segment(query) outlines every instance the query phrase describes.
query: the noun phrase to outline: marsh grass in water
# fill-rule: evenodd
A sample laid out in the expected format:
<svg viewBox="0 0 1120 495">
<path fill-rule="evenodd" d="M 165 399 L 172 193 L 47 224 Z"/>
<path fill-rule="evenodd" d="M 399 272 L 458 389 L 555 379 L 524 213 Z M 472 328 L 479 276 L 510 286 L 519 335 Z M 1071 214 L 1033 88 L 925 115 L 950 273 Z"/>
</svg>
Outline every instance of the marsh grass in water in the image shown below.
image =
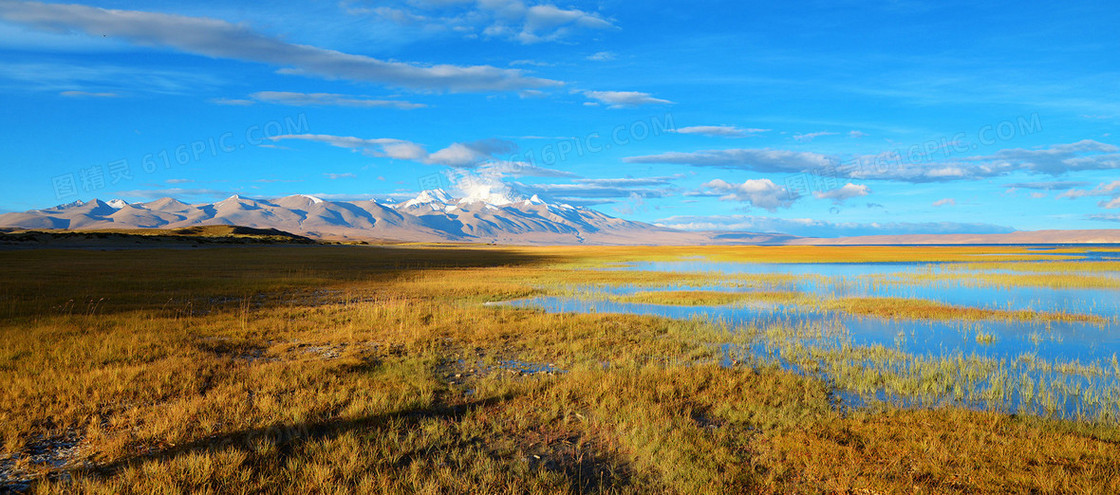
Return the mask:
<svg viewBox="0 0 1120 495">
<path fill-rule="evenodd" d="M 1050 321 L 1062 321 L 1104 324 L 1109 321 L 1103 317 L 1059 312 L 1042 312 L 1026 310 L 1010 311 L 948 305 L 932 301 L 916 299 L 856 297 L 852 298 L 825 298 L 788 291 L 750 291 L 740 292 L 691 290 L 687 291 L 667 290 L 663 291 L 640 291 L 623 295 L 614 295 L 598 293 L 583 293 L 582 297 L 589 299 L 599 296 L 615 302 L 677 306 L 714 306 L 759 303 L 771 303 L 822 311 L 838 311 L 853 315 L 909 319 L 954 320 Z"/>
</svg>

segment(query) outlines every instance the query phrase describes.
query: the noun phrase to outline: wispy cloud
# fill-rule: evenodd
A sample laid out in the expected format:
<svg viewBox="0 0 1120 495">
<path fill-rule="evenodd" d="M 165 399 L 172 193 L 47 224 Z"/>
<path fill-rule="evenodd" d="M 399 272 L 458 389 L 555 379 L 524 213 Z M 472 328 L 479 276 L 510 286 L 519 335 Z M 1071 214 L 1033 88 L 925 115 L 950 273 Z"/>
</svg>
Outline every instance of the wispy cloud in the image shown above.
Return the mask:
<svg viewBox="0 0 1120 495">
<path fill-rule="evenodd" d="M 698 126 L 680 127 L 674 131 L 681 134 L 694 134 L 718 137 L 738 138 L 747 136 L 751 134 L 760 133 L 769 131 L 769 129 L 751 128 L 743 128 L 727 125 L 711 125 L 707 126 Z"/>
<path fill-rule="evenodd" d="M 597 30 L 615 27 L 610 20 L 597 13 L 574 9 L 564 9 L 548 3 L 532 4 L 519 0 L 487 0 L 478 2 L 447 0 L 413 0 L 406 3 L 388 4 L 381 2 L 375 6 L 367 7 L 361 2 L 343 2 L 344 7 L 349 14 L 373 17 L 400 25 L 477 37 L 505 39 L 527 44 L 563 40 L 582 30 Z"/>
<path fill-rule="evenodd" d="M 679 179 L 681 175 L 668 176 L 613 178 L 593 178 L 579 179 L 573 182 L 581 184 L 592 186 L 621 187 L 665 186 L 670 185 L 674 180 Z"/>
<path fill-rule="evenodd" d="M 590 206 L 613 203 L 623 200 L 631 201 L 631 206 L 643 203 L 645 199 L 668 197 L 677 189 L 671 183 L 677 176 L 625 178 L 578 178 L 566 183 L 541 183 L 533 184 L 518 182 L 504 182 L 504 174 L 491 174 L 485 174 L 487 190 L 499 190 L 504 188 L 511 192 L 527 197 L 537 195 L 547 200 L 579 206 Z M 481 182 L 477 176 L 471 176 L 476 185 Z"/>
<path fill-rule="evenodd" d="M 570 178 L 579 177 L 575 174 L 567 171 L 539 167 L 526 162 L 516 161 L 490 160 L 479 166 L 480 169 L 484 169 L 503 176 L 518 177 Z"/>
<path fill-rule="evenodd" d="M 93 63 L 71 64 L 59 62 L 0 62 L 0 79 L 13 81 L 28 90 L 58 92 L 64 96 L 84 96 L 101 95 L 106 97 L 110 94 L 181 94 L 217 86 L 222 82 L 214 76 L 193 72 L 152 67 L 142 68 Z M 0 12 L 3 12 L 4 4 L 0 4 Z"/>
<path fill-rule="evenodd" d="M 966 156 L 952 161 L 908 161 L 903 157 L 890 153 L 847 157 L 823 153 L 768 149 L 733 149 L 674 152 L 623 158 L 626 163 L 662 163 L 752 171 L 764 173 L 819 173 L 851 179 L 874 180 L 886 180 L 917 183 L 973 180 L 1004 176 L 1017 172 L 1054 176 L 1077 171 L 1120 169 L 1120 149 L 1113 145 L 1090 140 L 1035 149 L 1005 149 L 989 155 Z"/>
<path fill-rule="evenodd" d="M 352 173 L 324 173 L 323 175 L 329 179 L 333 180 L 346 179 L 353 179 L 358 177 Z"/>
<path fill-rule="evenodd" d="M 119 191 L 112 193 L 113 196 L 132 200 L 150 200 L 171 197 L 179 199 L 184 198 L 223 198 L 235 194 L 232 192 L 212 189 L 200 188 L 159 188 L 157 189 L 147 189 Z"/>
<path fill-rule="evenodd" d="M 767 233 L 782 233 L 806 237 L 823 237 L 827 238 L 851 236 L 878 235 L 943 234 L 990 234 L 1014 232 L 1012 228 L 993 224 L 944 222 L 837 223 L 821 220 L 806 218 L 785 219 L 768 216 L 736 215 L 719 215 L 715 216 L 676 216 L 662 219 L 655 222 L 659 226 L 687 230 L 739 231 Z"/>
<path fill-rule="evenodd" d="M 59 92 L 60 96 L 82 98 L 116 98 L 120 96 L 116 93 L 108 92 L 91 92 L 70 90 L 72 91 L 65 91 Z"/>
<path fill-rule="evenodd" d="M 225 98 L 216 98 L 209 100 L 213 103 L 221 105 L 232 106 L 249 106 L 257 103 L 253 100 L 247 99 Z"/>
<path fill-rule="evenodd" d="M 292 43 L 262 34 L 244 25 L 213 18 L 184 16 L 143 11 L 105 9 L 73 4 L 49 4 L 34 2 L 8 1 L 0 3 L 0 17 L 7 21 L 48 31 L 79 30 L 91 35 L 119 37 L 141 45 L 164 46 L 190 53 L 211 57 L 256 62 L 278 66 L 280 73 L 347 79 L 422 90 L 457 91 L 511 91 L 560 85 L 557 81 L 531 77 L 518 70 L 483 66 L 429 65 L 383 60 L 307 45 Z"/>
<path fill-rule="evenodd" d="M 268 91 L 252 93 L 249 97 L 256 101 L 267 103 L 294 106 L 333 106 L 363 108 L 392 108 L 408 110 L 426 107 L 428 105 L 398 100 L 371 99 L 364 97 L 330 93 L 311 93 Z M 239 102 L 245 102 L 249 100 L 233 100 Z"/>
<path fill-rule="evenodd" d="M 1009 183 L 1004 186 L 1010 189 L 1025 189 L 1050 191 L 1061 190 L 1066 190 L 1085 186 L 1090 183 L 1082 181 L 1038 181 L 1036 182 L 1027 182 Z"/>
<path fill-rule="evenodd" d="M 1096 221 L 1120 222 L 1120 214 L 1090 214 L 1085 216 L 1086 219 Z"/>
<path fill-rule="evenodd" d="M 577 183 L 564 184 L 531 184 L 515 183 L 518 189 L 546 197 L 560 197 L 583 200 L 592 199 L 616 199 L 627 198 L 637 195 L 641 197 L 651 198 L 664 197 L 669 192 L 663 188 L 634 187 L 623 185 L 613 185 L 590 183 Z"/>
<path fill-rule="evenodd" d="M 801 134 L 796 134 L 792 137 L 797 141 L 806 143 L 811 142 L 818 137 L 831 136 L 839 134 L 835 132 L 820 131 L 816 132 Z"/>
<path fill-rule="evenodd" d="M 933 207 L 950 206 L 955 206 L 957 201 L 953 198 L 943 198 L 932 203 Z"/>
<path fill-rule="evenodd" d="M 1103 196 L 1111 198 L 1098 201 L 1098 206 L 1108 209 L 1120 208 L 1120 180 L 1109 183 L 1103 183 L 1092 189 L 1071 189 L 1059 195 L 1058 198 L 1068 198 L 1072 199 L 1084 197 Z"/>
<path fill-rule="evenodd" d="M 724 150 L 706 150 L 694 152 L 670 152 L 654 155 L 628 157 L 623 160 L 628 163 L 655 163 L 678 164 L 702 167 L 710 167 L 737 170 L 749 170 L 762 173 L 814 171 L 835 168 L 840 162 L 840 157 L 811 152 L 807 152 L 767 149 L 728 149 Z"/>
<path fill-rule="evenodd" d="M 348 136 L 341 136 L 318 134 L 300 134 L 296 135 L 284 135 L 271 137 L 271 141 L 297 140 L 323 143 L 335 147 L 354 150 L 370 156 L 383 157 L 406 160 L 419 161 L 426 159 L 429 155 L 422 145 L 404 140 L 389 138 L 379 138 L 367 139 Z"/>
<path fill-rule="evenodd" d="M 604 104 L 613 109 L 624 108 L 629 108 L 652 104 L 670 104 L 674 102 L 664 99 L 654 98 L 651 94 L 642 92 L 632 91 L 582 91 L 583 95 L 596 102 Z"/>
<path fill-rule="evenodd" d="M 501 139 L 487 139 L 469 142 L 453 143 L 442 149 L 429 153 L 424 145 L 410 141 L 392 138 L 377 138 L 369 139 L 353 137 L 316 134 L 280 135 L 269 139 L 274 141 L 295 140 L 317 142 L 340 148 L 352 150 L 369 156 L 405 160 L 428 165 L 439 165 L 463 169 L 485 167 L 490 173 L 518 177 L 528 176 L 545 177 L 576 177 L 572 173 L 564 171 L 539 167 L 526 162 L 505 160 L 500 157 L 513 155 L 518 150 L 515 143 Z"/>
<path fill-rule="evenodd" d="M 587 60 L 596 61 L 610 61 L 616 59 L 617 57 L 613 52 L 605 51 L 601 51 L 591 55 L 587 57 L 586 56 Z"/>
</svg>

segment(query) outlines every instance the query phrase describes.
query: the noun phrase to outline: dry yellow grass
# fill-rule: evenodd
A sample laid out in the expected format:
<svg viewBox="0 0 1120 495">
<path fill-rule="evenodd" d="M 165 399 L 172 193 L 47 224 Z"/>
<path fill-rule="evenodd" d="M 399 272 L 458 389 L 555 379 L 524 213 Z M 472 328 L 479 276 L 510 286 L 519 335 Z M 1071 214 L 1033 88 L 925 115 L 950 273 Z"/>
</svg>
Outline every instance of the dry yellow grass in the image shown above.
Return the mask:
<svg viewBox="0 0 1120 495">
<path fill-rule="evenodd" d="M 703 493 L 822 491 L 866 488 L 885 491 L 1046 491 L 1058 486 L 1093 492 L 1115 491 L 1120 469 L 1117 428 L 949 410 L 864 412 L 846 418 L 832 407 L 828 383 L 768 366 L 728 365 L 723 343 L 740 343 L 747 336 L 708 323 L 611 314 L 558 314 L 488 307 L 478 303 L 536 293 L 534 281 L 560 282 L 551 266 L 594 260 L 594 252 L 567 249 L 320 247 L 254 247 L 188 250 L 0 252 L 0 470 L 10 487 L 69 493 L 236 492 L 531 492 Z M 875 252 L 876 257 L 905 257 L 905 250 Z M 959 452 L 972 457 L 950 463 Z"/>
</svg>

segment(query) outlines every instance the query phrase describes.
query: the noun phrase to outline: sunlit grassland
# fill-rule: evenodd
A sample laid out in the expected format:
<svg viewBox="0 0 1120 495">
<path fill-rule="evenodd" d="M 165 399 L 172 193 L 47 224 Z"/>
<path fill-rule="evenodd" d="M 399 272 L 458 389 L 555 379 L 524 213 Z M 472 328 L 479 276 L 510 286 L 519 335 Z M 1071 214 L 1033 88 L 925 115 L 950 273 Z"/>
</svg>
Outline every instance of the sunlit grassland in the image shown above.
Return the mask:
<svg viewBox="0 0 1120 495">
<path fill-rule="evenodd" d="M 347 247 L 322 246 L 113 251 L 0 251 L 0 472 L 44 492 L 264 491 L 459 492 L 634 492 L 705 493 L 791 491 L 1120 491 L 1120 431 L 1112 421 L 1073 421 L 954 408 L 904 409 L 885 403 L 848 413 L 834 408 L 836 387 L 856 389 L 889 383 L 891 393 L 925 392 L 930 399 L 952 396 L 955 384 L 989 380 L 999 372 L 983 361 L 920 362 L 923 358 L 858 348 L 811 349 L 798 343 L 797 329 L 737 329 L 706 321 L 605 314 L 558 314 L 481 305 L 586 284 L 704 285 L 717 275 L 576 271 L 564 267 L 626 259 L 628 250 L 650 257 L 686 254 L 682 249 Z M 1099 365 L 1033 363 L 1031 372 L 1070 377 L 1114 373 Z M 739 350 L 762 342 L 774 349 L 773 358 L 744 359 Z M 746 287 L 769 287 L 787 278 L 728 277 Z M 826 382 L 813 371 L 825 366 L 839 370 L 840 383 Z M 906 248 L 868 254 L 871 258 L 905 258 Z M 919 247 L 914 257 L 956 255 Z M 764 248 L 764 256 L 780 258 L 780 248 Z M 784 368 L 783 363 L 800 362 L 802 372 Z M 810 256 L 799 247 L 789 257 Z"/>
</svg>

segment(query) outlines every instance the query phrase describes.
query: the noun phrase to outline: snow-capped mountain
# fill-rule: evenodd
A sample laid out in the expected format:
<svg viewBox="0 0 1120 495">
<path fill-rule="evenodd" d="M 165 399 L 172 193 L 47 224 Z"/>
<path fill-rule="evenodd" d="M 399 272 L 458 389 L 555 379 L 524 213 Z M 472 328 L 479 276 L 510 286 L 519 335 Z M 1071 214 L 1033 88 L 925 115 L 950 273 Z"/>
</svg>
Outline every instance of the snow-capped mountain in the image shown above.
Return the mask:
<svg viewBox="0 0 1120 495">
<path fill-rule="evenodd" d="M 0 215 L 0 228 L 47 229 L 115 229 L 158 228 L 173 229 L 204 225 L 233 225 L 257 228 L 271 228 L 322 239 L 355 240 L 389 240 L 435 242 L 477 242 L 511 244 L 646 244 L 656 243 L 689 244 L 704 243 L 711 238 L 701 233 L 684 232 L 615 218 L 590 209 L 546 202 L 535 195 L 525 200 L 496 194 L 457 198 L 442 189 L 423 191 L 411 200 L 391 205 L 371 201 L 328 201 L 313 196 L 295 195 L 273 199 L 252 199 L 235 195 L 215 203 L 187 204 L 172 198 L 164 198 L 145 203 L 128 203 L 123 200 L 76 202 L 40 210 Z"/>
</svg>

